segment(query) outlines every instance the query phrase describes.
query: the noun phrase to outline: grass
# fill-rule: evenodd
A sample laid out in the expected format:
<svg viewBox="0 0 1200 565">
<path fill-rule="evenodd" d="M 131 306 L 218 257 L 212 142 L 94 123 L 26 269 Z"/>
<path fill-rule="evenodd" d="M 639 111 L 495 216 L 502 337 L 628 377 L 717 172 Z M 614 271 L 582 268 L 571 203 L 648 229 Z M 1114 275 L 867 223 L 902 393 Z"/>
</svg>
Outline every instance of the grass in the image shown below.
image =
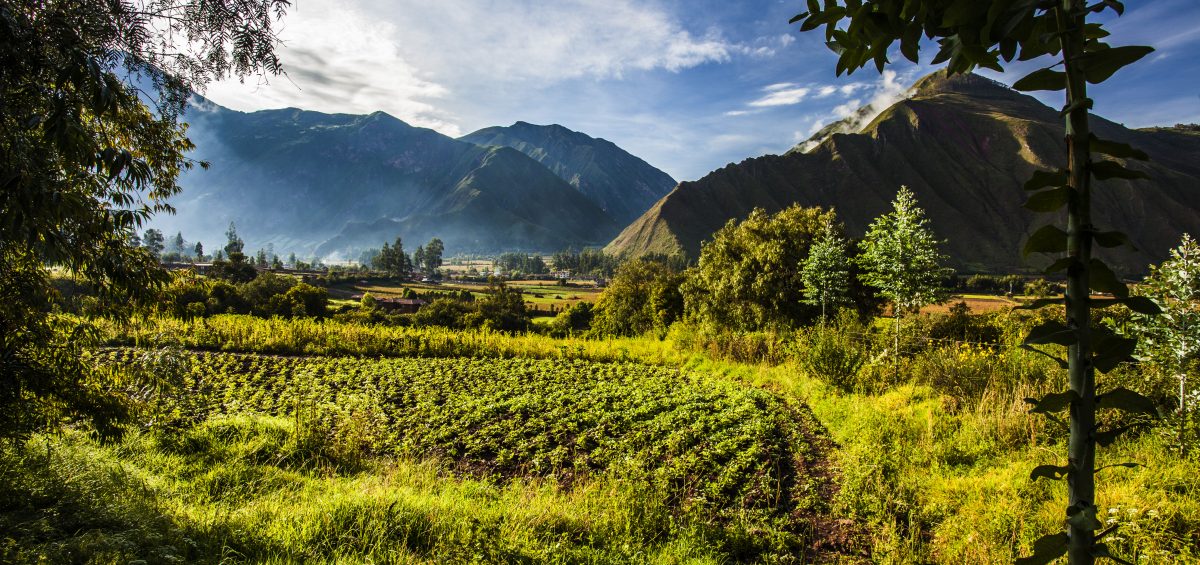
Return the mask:
<svg viewBox="0 0 1200 565">
<path fill-rule="evenodd" d="M 100 446 L 74 431 L 57 438 L 37 438 L 24 450 L 3 453 L 5 473 L 0 483 L 5 502 L 0 504 L 0 560 L 9 563 L 69 562 L 222 563 L 458 563 L 481 562 L 528 563 L 588 562 L 717 563 L 728 561 L 730 553 L 760 543 L 745 527 L 732 526 L 732 535 L 716 535 L 700 521 L 683 519 L 655 491 L 634 480 L 610 478 L 564 488 L 552 481 L 532 479 L 502 483 L 453 476 L 435 461 L 382 460 L 356 472 L 340 472 L 327 462 L 305 458 L 287 419 L 245 416 L 211 420 L 182 436 L 183 448 L 164 447 L 149 434 L 134 434 L 116 446 Z"/>
<path fill-rule="evenodd" d="M 1065 433 L 1027 411 L 1023 398 L 1063 388 L 1063 374 L 1017 349 L 930 348 L 905 359 L 895 377 L 890 360 L 870 359 L 847 388 L 805 374 L 793 351 L 781 364 L 743 364 L 693 353 L 668 338 L 593 341 L 219 316 L 200 323 L 155 318 L 130 326 L 100 323 L 113 345 L 176 344 L 195 349 L 278 355 L 347 355 L 398 360 L 265 359 L 262 365 L 225 372 L 241 380 L 222 396 L 242 403 L 176 435 L 135 432 L 119 444 L 104 446 L 71 429 L 0 452 L 0 562 L 290 562 L 721 563 L 739 562 L 1006 563 L 1031 551 L 1032 540 L 1061 528 L 1067 493 L 1064 483 L 1028 478 L 1036 464 L 1063 464 Z M 1140 467 L 1104 469 L 1098 479 L 1101 519 L 1119 528 L 1106 542 L 1119 556 L 1140 564 L 1200 562 L 1200 456 L 1181 457 L 1165 427 L 1123 437 L 1100 454 L 1099 465 L 1135 461 Z M 676 444 L 672 430 L 702 421 L 701 414 L 754 397 L 759 388 L 770 393 L 748 414 L 771 413 L 816 419 L 787 437 L 788 451 L 806 455 L 795 462 L 794 515 L 747 510 L 736 496 L 722 502 L 682 503 L 670 479 L 725 465 L 708 458 L 717 444 Z M 379 370 L 407 366 L 394 378 L 434 404 L 409 408 L 382 420 L 402 424 L 427 448 L 404 451 L 354 449 L 354 427 L 326 426 L 321 418 L 296 419 L 285 404 L 267 405 L 260 391 L 282 389 L 322 370 L 331 376 L 318 396 L 352 414 L 355 406 L 338 395 L 365 383 L 380 383 Z M 607 458 L 582 474 L 545 472 L 532 463 L 570 442 L 571 426 L 608 429 L 615 438 L 621 425 L 656 430 L 644 444 L 613 444 Z M 588 393 L 605 374 L 636 375 L 622 405 Z M 496 418 L 487 414 L 517 408 L 556 416 L 539 425 L 535 417 Z M 512 450 L 512 467 L 486 469 L 478 463 L 499 461 L 497 448 Z M 677 391 L 699 393 L 697 404 L 661 400 Z M 641 404 L 666 406 L 643 421 L 634 415 Z M 616 464 L 622 457 L 650 464 L 638 473 Z M 702 467 L 677 469 L 670 461 L 690 461 L 698 452 Z M 239 355 L 207 354 L 212 369 Z M 676 369 L 697 379 L 666 386 Z M 595 363 L 638 363 L 609 373 Z M 474 365 L 498 371 L 469 378 Z M 416 382 L 428 373 L 451 380 Z M 642 448 L 652 446 L 669 454 L 664 458 Z M 455 453 L 427 447 L 461 446 Z M 721 481 L 711 474 L 697 484 Z"/>
</svg>

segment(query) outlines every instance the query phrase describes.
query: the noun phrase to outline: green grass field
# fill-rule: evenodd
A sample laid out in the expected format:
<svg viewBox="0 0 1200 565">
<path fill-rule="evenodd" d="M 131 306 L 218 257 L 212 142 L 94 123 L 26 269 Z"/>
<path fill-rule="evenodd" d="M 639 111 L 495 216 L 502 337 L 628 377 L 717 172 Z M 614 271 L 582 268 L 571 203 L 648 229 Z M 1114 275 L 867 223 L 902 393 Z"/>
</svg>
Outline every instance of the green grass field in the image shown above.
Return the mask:
<svg viewBox="0 0 1200 565">
<path fill-rule="evenodd" d="M 174 383 L 136 418 L 140 424 L 118 443 L 102 444 L 73 427 L 0 452 L 0 563 L 762 563 L 1007 563 L 1029 552 L 1034 539 L 1061 526 L 1066 491 L 1061 482 L 1029 480 L 1032 467 L 1062 461 L 1065 435 L 1046 419 L 1030 415 L 1022 399 L 1061 387 L 1060 376 L 1035 356 L 1018 349 L 937 348 L 903 361 L 894 377 L 890 360 L 869 360 L 859 375 L 874 382 L 852 393 L 807 374 L 795 356 L 773 365 L 735 362 L 689 351 L 685 334 L 674 331 L 668 339 L 581 340 L 229 316 L 190 321 L 159 319 L 99 327 L 113 346 L 95 358 L 121 375 L 150 367 Z M 1200 458 L 1173 450 L 1171 431 L 1147 427 L 1102 451 L 1100 465 L 1134 461 L 1139 467 L 1106 469 L 1099 480 L 1102 520 L 1118 527 L 1108 546 L 1134 563 L 1191 563 L 1200 557 Z M 961 379 L 984 379 L 972 392 L 957 392 Z"/>
</svg>

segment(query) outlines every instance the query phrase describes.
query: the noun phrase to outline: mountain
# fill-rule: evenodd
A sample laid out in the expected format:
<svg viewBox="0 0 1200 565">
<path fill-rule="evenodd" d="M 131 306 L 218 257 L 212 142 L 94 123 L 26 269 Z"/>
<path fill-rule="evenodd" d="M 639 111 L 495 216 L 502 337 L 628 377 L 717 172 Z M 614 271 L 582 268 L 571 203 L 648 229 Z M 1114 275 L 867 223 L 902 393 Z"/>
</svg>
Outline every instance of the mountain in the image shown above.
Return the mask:
<svg viewBox="0 0 1200 565">
<path fill-rule="evenodd" d="M 677 184 L 670 176 L 607 140 L 594 138 L 556 124 L 545 126 L 518 121 L 513 126 L 484 128 L 458 139 L 483 146 L 507 146 L 518 150 L 542 164 L 596 203 L 622 225 L 628 224 L 647 210 L 652 204 L 670 191 Z"/>
<path fill-rule="evenodd" d="M 439 236 L 450 251 L 547 250 L 601 243 L 609 239 L 620 227 L 605 211 L 540 163 L 509 147 L 484 147 L 453 139 L 429 129 L 414 127 L 380 111 L 369 115 L 328 114 L 291 109 L 239 113 L 199 99 L 188 112 L 189 136 L 198 145 L 193 157 L 212 163 L 206 171 L 197 167 L 181 176 L 182 193 L 171 201 L 179 213 L 158 218 L 154 224 L 168 234 L 181 231 L 190 239 L 200 238 L 211 250 L 224 243 L 224 231 L 232 220 L 251 249 L 270 244 L 279 252 L 357 257 L 358 252 L 401 236 L 410 248 Z"/>
<path fill-rule="evenodd" d="M 851 236 L 861 236 L 874 218 L 888 211 L 899 184 L 911 187 L 939 236 L 949 240 L 944 247 L 958 270 L 985 272 L 1027 271 L 1044 265 L 1045 258 L 1022 259 L 1019 250 L 1030 233 L 1052 218 L 1025 210 L 1023 184 L 1035 169 L 1057 168 L 1066 162 L 1062 120 L 1056 111 L 1001 84 L 976 75 L 947 76 L 937 72 L 917 82 L 907 98 L 890 106 L 855 134 L 835 132 L 781 155 L 768 155 L 725 166 L 694 182 L 683 182 L 608 244 L 606 252 L 638 255 L 653 252 L 698 255 L 701 243 L 731 218 L 744 219 L 756 206 L 774 212 L 794 203 L 835 208 Z M 1127 232 L 1137 251 L 1105 252 L 1105 257 L 1126 273 L 1144 273 L 1148 264 L 1161 261 L 1183 232 L 1200 233 L 1200 132 L 1196 126 L 1134 130 L 1095 116 L 1092 127 L 1099 137 L 1132 144 L 1150 154 L 1151 162 L 1130 162 L 1131 167 L 1147 171 L 1152 180 L 1112 180 L 1095 183 L 1093 199 L 1093 222 L 1102 229 Z"/>
</svg>

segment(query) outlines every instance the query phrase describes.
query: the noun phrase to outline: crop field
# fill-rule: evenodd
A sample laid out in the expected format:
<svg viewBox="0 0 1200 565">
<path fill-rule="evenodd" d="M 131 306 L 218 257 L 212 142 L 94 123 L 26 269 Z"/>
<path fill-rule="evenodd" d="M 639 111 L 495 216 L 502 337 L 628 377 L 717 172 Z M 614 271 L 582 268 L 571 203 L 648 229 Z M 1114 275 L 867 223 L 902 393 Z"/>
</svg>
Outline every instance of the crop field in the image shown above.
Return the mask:
<svg viewBox="0 0 1200 565">
<path fill-rule="evenodd" d="M 700 523 L 711 530 L 716 548 L 731 542 L 730 552 L 764 556 L 774 550 L 801 555 L 812 543 L 808 518 L 821 514 L 828 485 L 824 476 L 806 471 L 822 454 L 811 443 L 813 419 L 768 391 L 678 370 L 633 363 L 607 363 L 573 360 L 430 358 L 375 359 L 323 357 L 289 357 L 220 353 L 188 354 L 181 398 L 186 420 L 197 422 L 252 415 L 285 418 L 298 435 L 314 434 L 334 451 L 397 459 L 441 462 L 454 476 L 497 482 L 548 480 L 566 489 L 617 478 L 647 485 L 680 521 Z M 102 353 L 101 362 L 112 367 L 132 366 L 141 352 L 119 348 Z M 725 539 L 748 527 L 771 533 L 744 547 Z"/>
</svg>

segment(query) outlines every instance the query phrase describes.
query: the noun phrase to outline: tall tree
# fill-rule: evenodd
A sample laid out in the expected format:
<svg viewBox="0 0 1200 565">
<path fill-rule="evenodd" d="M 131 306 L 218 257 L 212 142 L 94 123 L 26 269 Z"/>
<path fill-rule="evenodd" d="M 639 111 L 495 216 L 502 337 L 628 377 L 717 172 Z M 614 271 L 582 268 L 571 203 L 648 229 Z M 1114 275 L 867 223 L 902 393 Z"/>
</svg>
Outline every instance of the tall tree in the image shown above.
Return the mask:
<svg viewBox="0 0 1200 565">
<path fill-rule="evenodd" d="M 660 262 L 639 258 L 623 263 L 596 303 L 593 313 L 592 329 L 595 334 L 602 336 L 635 336 L 654 331 L 663 336 L 672 323 L 681 316 L 683 309 L 683 298 L 679 290 L 684 275 Z"/>
<path fill-rule="evenodd" d="M 1028 348 L 1047 343 L 1066 345 L 1070 390 L 1039 399 L 1032 410 L 1047 413 L 1068 409 L 1070 418 L 1067 466 L 1039 466 L 1032 477 L 1065 477 L 1068 485 L 1067 531 L 1041 537 L 1025 563 L 1046 563 L 1066 553 L 1072 565 L 1093 563 L 1096 557 L 1110 554 L 1095 532 L 1101 527 L 1095 503 L 1095 451 L 1098 437 L 1111 442 L 1124 428 L 1100 431 L 1096 427 L 1097 406 L 1145 413 L 1152 402 L 1123 388 L 1097 395 L 1094 370 L 1110 371 L 1134 349 L 1134 341 L 1091 326 L 1092 290 L 1114 294 L 1114 301 L 1151 314 L 1158 310 L 1151 302 L 1129 296 L 1128 290 L 1104 263 L 1092 257 L 1092 245 L 1119 246 L 1127 239 L 1119 233 L 1100 231 L 1091 220 L 1091 180 L 1146 178 L 1144 174 L 1112 159 L 1092 160 L 1092 153 L 1120 159 L 1146 159 L 1146 154 L 1123 144 L 1097 138 L 1090 130 L 1089 113 L 1094 103 L 1087 95 L 1087 83 L 1098 84 L 1153 50 L 1143 46 L 1112 47 L 1102 40 L 1109 35 L 1102 24 L 1086 21 L 1090 15 L 1110 9 L 1120 16 L 1125 8 L 1119 0 L 1101 0 L 1090 5 L 1083 0 L 847 0 L 807 1 L 808 10 L 792 18 L 806 31 L 824 27 L 828 47 L 838 55 L 836 74 L 856 71 L 871 62 L 881 72 L 896 41 L 903 56 L 916 64 L 922 38 L 937 39 L 940 48 L 932 63 L 947 63 L 947 73 L 965 73 L 979 66 L 1001 72 L 1003 63 L 1052 56 L 1055 61 L 1013 83 L 1016 90 L 1065 90 L 1066 168 L 1039 172 L 1024 186 L 1033 193 L 1025 207 L 1040 212 L 1067 211 L 1067 229 L 1048 224 L 1029 237 L 1024 253 L 1067 254 L 1051 264 L 1050 272 L 1067 271 L 1068 286 L 1062 302 L 1068 323 L 1047 322 L 1033 329 L 1025 341 Z"/>
<path fill-rule="evenodd" d="M 414 250 L 412 258 L 413 268 L 419 271 L 424 271 L 425 265 L 427 260 L 424 246 L 417 245 L 419 246 Z"/>
<path fill-rule="evenodd" d="M 194 253 L 197 261 L 203 261 L 203 246 L 201 242 L 197 241 L 194 247 Z"/>
<path fill-rule="evenodd" d="M 235 223 L 231 221 L 227 230 L 225 233 L 227 239 L 227 243 L 224 247 L 225 254 L 232 258 L 235 253 L 242 254 L 244 247 L 244 241 L 239 237 Z"/>
<path fill-rule="evenodd" d="M 438 270 L 443 264 L 444 243 L 438 238 L 434 237 L 425 245 L 424 262 L 424 273 L 431 277 L 436 275 Z"/>
<path fill-rule="evenodd" d="M 822 323 L 827 318 L 827 306 L 836 306 L 847 302 L 850 288 L 849 272 L 850 268 L 846 241 L 832 223 L 827 223 L 819 238 L 813 242 L 808 255 L 802 265 L 801 278 L 804 285 L 805 302 L 820 305 Z"/>
<path fill-rule="evenodd" d="M 789 327 L 816 318 L 816 309 L 804 304 L 801 266 L 813 241 L 818 238 L 826 224 L 835 220 L 833 212 L 793 205 L 774 214 L 756 208 L 741 224 L 732 219 L 702 247 L 697 268 L 690 270 L 682 289 L 688 316 L 715 327 L 746 331 Z"/>
<path fill-rule="evenodd" d="M 154 213 L 171 211 L 166 199 L 178 192 L 177 175 L 194 164 L 186 155 L 192 147 L 178 118 L 191 94 L 216 77 L 280 71 L 272 25 L 282 14 L 287 0 L 247 0 L 236 2 L 134 0 L 120 1 L 51 0 L 31 1 L 0 0 L 0 187 L 0 271 L 4 330 L 0 350 L 6 368 L 0 374 L 0 411 L 4 418 L 0 435 L 20 436 L 45 423 L 76 416 L 100 423 L 98 388 L 85 386 L 86 368 L 74 362 L 82 334 L 61 339 L 48 313 L 48 264 L 70 267 L 113 305 L 148 299 L 168 279 L 146 251 L 132 245 L 132 237 Z"/>
<path fill-rule="evenodd" d="M 893 211 L 877 218 L 871 225 L 860 246 L 862 253 L 858 259 L 863 269 L 862 279 L 868 284 L 878 289 L 880 294 L 892 302 L 895 322 L 896 347 L 898 355 L 900 329 L 903 316 L 915 313 L 925 305 L 943 302 L 949 295 L 942 282 L 952 271 L 943 265 L 947 258 L 939 249 L 939 242 L 929 226 L 929 221 L 918 204 L 913 193 L 905 186 L 901 186 L 893 203 Z"/>
<path fill-rule="evenodd" d="M 1179 246 L 1171 250 L 1170 258 L 1152 269 L 1152 273 L 1139 288 L 1140 292 L 1155 302 L 1162 311 L 1156 316 L 1139 315 L 1138 333 L 1144 338 L 1138 347 L 1143 354 L 1175 374 L 1179 384 L 1179 424 L 1178 438 L 1182 454 L 1187 452 L 1188 395 L 1187 378 L 1189 367 L 1195 364 L 1200 353 L 1200 244 L 1185 233 Z"/>
<path fill-rule="evenodd" d="M 164 236 L 160 230 L 151 228 L 146 230 L 141 238 L 144 246 L 153 256 L 157 257 L 161 255 L 165 249 Z"/>
</svg>

